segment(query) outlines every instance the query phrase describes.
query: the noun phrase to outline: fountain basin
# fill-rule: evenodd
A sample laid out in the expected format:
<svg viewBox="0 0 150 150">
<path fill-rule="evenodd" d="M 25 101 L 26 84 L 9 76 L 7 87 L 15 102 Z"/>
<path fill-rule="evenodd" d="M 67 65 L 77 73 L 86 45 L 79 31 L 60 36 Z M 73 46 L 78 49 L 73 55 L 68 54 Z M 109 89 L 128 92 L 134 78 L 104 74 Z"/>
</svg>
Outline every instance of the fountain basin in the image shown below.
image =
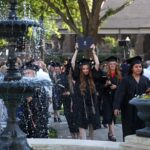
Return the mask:
<svg viewBox="0 0 150 150">
<path fill-rule="evenodd" d="M 23 96 L 25 98 L 28 97 L 33 95 L 33 93 L 34 89 L 40 87 L 44 85 L 51 86 L 51 82 L 44 80 L 39 80 L 35 78 L 26 78 L 24 79 L 13 81 L 14 80 L 10 81 L 0 81 L 0 96 L 4 101 L 11 100 L 13 96 L 13 99 L 17 99 L 19 102 Z"/>
<path fill-rule="evenodd" d="M 10 100 L 12 97 L 19 100 L 24 94 L 25 97 L 30 96 L 31 96 L 32 92 L 33 94 L 33 90 L 30 86 L 26 86 L 28 85 L 23 83 L 24 82 L 18 81 L 12 81 L 6 82 L 8 81 L 2 81 L 4 82 L 0 83 L 0 96 L 4 101 L 6 100 Z"/>
<path fill-rule="evenodd" d="M 137 110 L 138 110 L 138 114 L 137 114 L 139 118 L 145 122 L 145 128 L 137 130 L 136 131 L 136 135 L 139 136 L 146 137 L 150 137 L 150 99 L 145 99 L 139 98 L 135 97 L 137 98 L 133 98 L 129 103 L 135 106 L 136 106 Z"/>
<path fill-rule="evenodd" d="M 71 150 L 69 149 L 74 150 L 120 150 L 122 149 L 120 145 L 123 142 L 114 142 L 104 141 L 88 140 L 81 140 L 65 139 L 37 139 L 33 138 L 35 139 L 28 139 L 28 143 L 33 146 L 33 150 Z"/>
<path fill-rule="evenodd" d="M 4 20 L 0 21 L 0 36 L 2 37 L 9 38 L 14 37 L 12 38 L 17 38 L 24 35 L 28 30 L 28 27 L 39 27 L 39 25 L 36 21 L 32 20 L 28 19 L 30 20 Z"/>
</svg>

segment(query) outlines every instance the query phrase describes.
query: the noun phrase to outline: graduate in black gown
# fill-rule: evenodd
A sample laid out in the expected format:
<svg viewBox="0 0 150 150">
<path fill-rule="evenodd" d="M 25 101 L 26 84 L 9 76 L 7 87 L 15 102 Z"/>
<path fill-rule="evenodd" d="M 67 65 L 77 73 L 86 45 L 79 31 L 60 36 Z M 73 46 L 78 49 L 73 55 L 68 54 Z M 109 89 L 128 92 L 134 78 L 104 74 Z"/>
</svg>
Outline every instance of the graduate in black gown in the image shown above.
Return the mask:
<svg viewBox="0 0 150 150">
<path fill-rule="evenodd" d="M 93 70 L 94 77 L 94 81 L 96 89 L 97 101 L 98 110 L 100 118 L 100 128 L 101 126 L 101 117 L 104 118 L 103 116 L 102 109 L 102 101 L 103 103 L 102 98 L 102 96 L 104 88 L 104 85 L 107 79 L 106 73 L 100 68 L 98 72 L 97 70 L 95 74 L 95 70 Z M 103 120 L 102 123 L 105 128 L 107 128 L 107 124 L 104 124 Z"/>
<path fill-rule="evenodd" d="M 90 65 L 90 60 L 88 59 L 82 59 L 78 66 L 76 63 L 75 64 L 78 51 L 78 44 L 76 44 L 76 49 L 71 61 L 72 66 L 73 70 L 73 75 L 75 82 L 74 93 L 75 97 L 74 102 L 75 111 L 77 114 L 77 124 L 79 128 L 79 135 L 81 139 L 86 139 L 86 129 L 89 129 L 89 138 L 92 139 L 93 139 L 93 132 L 100 127 L 99 120 L 99 116 L 98 112 L 95 86 L 92 71 Z M 95 63 L 94 70 L 95 68 L 98 72 L 99 66 L 99 61 L 97 56 L 95 52 L 95 46 L 94 44 L 90 47 L 93 49 L 92 52 L 94 59 Z"/>
<path fill-rule="evenodd" d="M 52 96 L 53 105 L 54 115 L 54 122 L 62 122 L 60 117 L 60 113 L 62 102 L 62 87 L 59 86 L 61 79 L 61 70 L 60 66 L 61 67 L 60 63 L 56 62 L 54 68 L 53 79 L 52 77 L 53 81 Z"/>
<path fill-rule="evenodd" d="M 129 71 L 129 75 L 122 80 L 116 92 L 114 104 L 114 114 L 117 116 L 120 112 L 121 109 L 122 124 L 123 134 L 123 138 L 128 135 L 130 135 L 135 134 L 136 130 L 144 127 L 144 122 L 138 118 L 137 114 L 137 110 L 135 106 L 129 104 L 129 101 L 134 97 L 137 95 L 141 95 L 146 92 L 146 91 L 150 85 L 150 80 L 142 75 L 143 71 L 142 63 L 142 59 L 140 56 L 136 56 L 136 57 L 128 59 L 127 61 L 130 65 Z"/>
<path fill-rule="evenodd" d="M 63 67 L 65 67 L 64 73 L 63 71 L 60 75 L 60 80 L 59 85 L 62 89 L 62 101 L 64 110 L 64 114 L 66 118 L 68 125 L 70 133 L 73 139 L 77 139 L 78 138 L 78 134 L 79 132 L 75 119 L 76 121 L 76 113 L 74 113 L 73 102 L 74 96 L 73 92 L 74 94 L 74 90 L 73 87 L 74 89 L 72 74 L 71 68 L 71 64 L 67 64 Z"/>
<path fill-rule="evenodd" d="M 116 139 L 114 131 L 114 127 L 115 117 L 113 111 L 113 107 L 114 97 L 116 90 L 117 89 L 121 79 L 122 79 L 121 74 L 118 63 L 117 61 L 118 61 L 117 57 L 113 56 L 111 56 L 106 59 L 106 60 L 108 63 L 108 69 L 106 73 L 107 79 L 104 85 L 104 87 L 102 95 L 102 99 L 103 101 L 102 106 L 103 120 L 103 124 L 108 124 L 108 139 L 111 141 L 116 141 Z"/>
<path fill-rule="evenodd" d="M 43 81 L 39 81 L 40 82 L 42 82 L 42 85 L 40 84 L 35 87 L 34 86 L 34 91 L 33 95 L 25 99 L 22 99 L 20 106 L 18 110 L 19 124 L 20 128 L 26 133 L 28 138 L 48 138 L 48 126 L 47 128 L 48 122 L 48 96 L 46 91 L 44 87 L 47 84 Z M 26 63 L 25 67 L 24 65 L 23 68 L 23 77 L 28 78 L 32 80 L 36 79 L 36 71 L 38 71 L 38 66 L 31 63 Z M 38 80 L 36 81 L 38 82 Z"/>
</svg>

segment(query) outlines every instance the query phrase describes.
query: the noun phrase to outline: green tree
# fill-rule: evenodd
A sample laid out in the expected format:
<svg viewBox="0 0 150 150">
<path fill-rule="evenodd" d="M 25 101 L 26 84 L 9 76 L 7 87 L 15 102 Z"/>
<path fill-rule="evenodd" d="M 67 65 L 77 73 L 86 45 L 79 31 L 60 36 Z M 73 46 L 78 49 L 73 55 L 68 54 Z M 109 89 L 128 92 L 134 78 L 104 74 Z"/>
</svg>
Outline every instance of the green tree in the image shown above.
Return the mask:
<svg viewBox="0 0 150 150">
<path fill-rule="evenodd" d="M 106 0 L 41 0 L 41 3 L 45 2 L 46 6 L 45 9 L 49 10 L 49 12 L 54 13 L 60 16 L 63 21 L 69 28 L 72 31 L 79 35 L 83 35 L 85 36 L 89 35 L 95 38 L 96 39 L 99 27 L 101 26 L 102 22 L 106 20 L 109 16 L 115 14 L 130 4 L 133 0 L 126 0 L 126 2 L 122 5 L 115 9 L 108 9 L 108 10 L 104 15 L 100 17 L 100 14 L 102 6 L 105 1 Z M 47 13 L 48 15 L 48 10 Z"/>
<path fill-rule="evenodd" d="M 23 17 L 23 3 L 25 2 L 31 6 L 32 10 L 31 9 L 31 13 L 36 19 L 42 18 L 44 24 L 47 29 L 47 33 L 53 33 L 58 33 L 58 31 L 56 28 L 55 23 L 52 18 L 61 17 L 63 25 L 63 28 L 66 28 L 75 33 L 78 35 L 82 35 L 86 36 L 89 35 L 95 38 L 96 39 L 98 31 L 101 26 L 102 23 L 110 16 L 115 14 L 133 2 L 135 0 L 126 0 L 124 4 L 115 9 L 109 8 L 103 16 L 100 14 L 102 6 L 105 2 L 107 0 L 27 0 L 23 2 L 22 0 L 18 0 L 20 11 L 21 9 L 20 13 Z M 2 2 L 8 2 L 8 0 L 6 0 Z"/>
<path fill-rule="evenodd" d="M 4 47 L 8 45 L 8 41 L 7 41 L 4 39 L 0 39 L 0 48 Z"/>
</svg>

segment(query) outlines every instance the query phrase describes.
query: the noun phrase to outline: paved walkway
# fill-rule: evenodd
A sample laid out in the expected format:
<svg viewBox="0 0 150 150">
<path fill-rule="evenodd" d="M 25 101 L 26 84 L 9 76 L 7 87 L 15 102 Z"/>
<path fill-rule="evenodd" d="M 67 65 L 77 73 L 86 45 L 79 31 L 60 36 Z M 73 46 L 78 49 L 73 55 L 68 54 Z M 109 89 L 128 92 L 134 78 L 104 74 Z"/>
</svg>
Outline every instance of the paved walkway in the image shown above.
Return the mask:
<svg viewBox="0 0 150 150">
<path fill-rule="evenodd" d="M 62 122 L 60 123 L 57 122 L 55 123 L 54 124 L 53 117 L 49 118 L 49 126 L 50 126 L 57 130 L 58 136 L 58 138 L 69 139 L 71 138 L 70 134 L 66 120 L 64 116 L 61 116 Z M 107 141 L 108 139 L 107 137 L 108 129 L 103 127 L 101 129 L 95 130 L 94 139 L 94 140 Z M 117 141 L 121 142 L 122 140 L 122 129 L 121 124 L 116 124 L 115 126 L 115 130 Z"/>
<path fill-rule="evenodd" d="M 62 122 L 60 123 L 57 122 L 55 123 L 54 124 L 53 117 L 50 117 L 49 120 L 49 126 L 52 127 L 57 130 L 58 136 L 58 138 L 66 139 L 70 139 L 71 137 L 68 127 L 66 120 L 64 116 L 61 116 Z M 108 129 L 103 127 L 100 129 L 95 130 L 94 139 L 94 140 L 107 141 L 108 139 L 107 137 Z M 122 142 L 122 129 L 121 124 L 117 124 L 115 125 L 115 129 L 116 137 L 118 142 Z M 4 121 L 2 124 L 3 129 L 6 125 L 6 124 Z"/>
</svg>

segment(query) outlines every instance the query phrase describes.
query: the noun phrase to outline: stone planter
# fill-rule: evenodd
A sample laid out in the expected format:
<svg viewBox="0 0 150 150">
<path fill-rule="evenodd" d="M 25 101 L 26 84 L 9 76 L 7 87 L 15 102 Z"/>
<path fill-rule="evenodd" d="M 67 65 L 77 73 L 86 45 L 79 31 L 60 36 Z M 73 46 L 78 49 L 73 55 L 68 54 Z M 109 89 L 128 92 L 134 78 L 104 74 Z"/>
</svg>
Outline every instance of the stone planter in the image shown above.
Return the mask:
<svg viewBox="0 0 150 150">
<path fill-rule="evenodd" d="M 136 131 L 136 135 L 139 136 L 146 137 L 150 137 L 150 99 L 149 99 L 133 98 L 129 103 L 132 105 L 136 106 L 137 110 L 138 110 L 138 114 L 137 114 L 139 118 L 145 122 L 145 128 L 137 130 Z"/>
</svg>

